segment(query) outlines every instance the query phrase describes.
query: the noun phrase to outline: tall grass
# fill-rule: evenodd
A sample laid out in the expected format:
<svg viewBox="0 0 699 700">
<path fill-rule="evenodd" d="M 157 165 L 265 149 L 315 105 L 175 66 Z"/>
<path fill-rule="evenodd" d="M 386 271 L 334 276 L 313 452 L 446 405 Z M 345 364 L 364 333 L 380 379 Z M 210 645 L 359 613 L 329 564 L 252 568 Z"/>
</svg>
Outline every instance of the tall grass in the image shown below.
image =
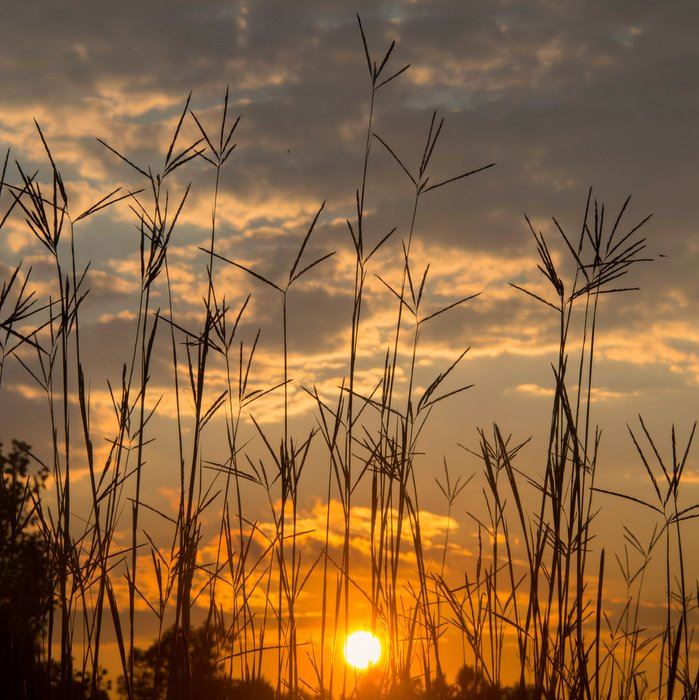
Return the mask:
<svg viewBox="0 0 699 700">
<path fill-rule="evenodd" d="M 51 447 L 27 455 L 48 470 L 56 491 L 43 499 L 37 488 L 27 490 L 49 558 L 55 604 L 48 612 L 42 640 L 43 659 L 59 671 L 47 693 L 70 696 L 76 674 L 87 697 L 101 690 L 104 640 L 115 638 L 125 696 L 194 698 L 193 609 L 204 607 L 204 637 L 214 643 L 222 676 L 253 682 L 272 673 L 277 697 L 350 697 L 371 681 L 376 693 L 412 694 L 419 685 L 430 698 L 450 696 L 445 660 L 453 657 L 454 640 L 474 672 L 474 697 L 496 697 L 510 677 L 516 677 L 519 697 L 573 698 L 696 697 L 699 685 L 693 626 L 697 611 L 697 583 L 689 578 L 684 524 L 698 514 L 679 494 L 695 428 L 681 447 L 673 427 L 670 455 L 664 457 L 644 422 L 630 435 L 651 486 L 655 501 L 601 489 L 597 479 L 601 434 L 592 416 L 601 295 L 629 293 L 626 277 L 639 264 L 648 263 L 642 221 L 627 226 L 628 199 L 613 219 L 589 191 L 579 231 L 570 234 L 554 219 L 564 257 L 528 221 L 548 294 L 514 286 L 550 312 L 558 334 L 558 351 L 552 366 L 552 404 L 540 469 L 526 474 L 518 465 L 524 445 L 499 426 L 478 430 L 476 455 L 481 462 L 485 511 L 464 516 L 478 528 L 478 549 L 459 582 L 447 562 L 451 534 L 447 526 L 441 558 L 433 562 L 425 548 L 421 525 L 420 491 L 434 475 L 420 474 L 416 464 L 427 425 L 441 402 L 456 401 L 470 386 L 450 383 L 468 352 L 466 347 L 423 388 L 417 376 L 423 333 L 430 322 L 477 298 L 479 290 L 436 309 L 427 306 L 430 266 L 415 259 L 414 244 L 425 196 L 493 167 L 492 163 L 444 176 L 433 172 L 433 158 L 442 138 L 444 119 L 433 113 L 422 142 L 403 158 L 375 128 L 376 112 L 408 65 L 393 66 L 395 43 L 374 54 L 360 20 L 359 32 L 368 74 L 366 128 L 354 213 L 346 227 L 355 258 L 345 375 L 335 397 L 323 395 L 314 385 L 293 390 L 290 314 L 296 288 L 312 276 L 322 280 L 331 251 L 311 256 L 326 203 L 318 208 L 287 267 L 272 274 L 217 252 L 223 171 L 234 163 L 236 125 L 226 90 L 216 127 L 207 127 L 185 101 L 160 166 L 138 164 L 114 144 L 101 143 L 140 182 L 134 189 L 116 189 L 82 212 L 76 212 L 46 137 L 36 124 L 48 168 L 31 176 L 19 163 L 13 180 L 5 157 L 0 186 L 8 204 L 0 222 L 19 216 L 43 247 L 55 271 L 50 294 L 41 300 L 20 265 L 12 269 L 0 292 L 0 384 L 7 361 L 17 361 L 46 400 Z M 116 383 L 107 384 L 114 414 L 107 450 L 95 450 L 96 432 L 91 423 L 90 360 L 83 352 L 80 317 L 89 298 L 89 265 L 79 269 L 74 234 L 80 223 L 115 205 L 129 208 L 136 226 L 140 281 L 131 340 Z M 214 180 L 193 185 L 210 190 L 209 244 L 199 247 L 205 288 L 198 323 L 178 319 L 170 246 L 188 203 L 190 184 L 181 176 L 196 162 L 205 163 Z M 261 285 L 277 297 L 281 322 L 279 376 L 268 385 L 254 380 L 260 332 L 251 340 L 240 331 L 250 312 L 250 294 L 231 301 L 219 272 L 232 267 L 247 275 L 253 295 Z M 622 611 L 608 611 L 609 556 L 596 543 L 594 526 L 600 503 L 610 498 L 630 499 L 658 520 L 649 542 L 625 528 L 625 555 L 616 558 L 626 589 Z M 152 422 L 164 397 L 175 405 L 177 467 L 169 467 L 179 487 L 177 508 L 169 512 L 144 492 L 143 483 L 160 439 Z M 389 158 L 411 192 L 408 230 L 375 231 L 367 213 L 376 158 Z M 363 380 L 366 285 L 376 279 L 395 318 L 378 381 L 370 387 Z M 343 662 L 341 650 L 357 601 L 369 607 L 371 629 L 385 641 L 385 660 L 380 670 L 359 679 Z M 325 541 L 316 549 L 298 523 L 310 455 L 325 464 Z M 652 558 L 663 548 L 665 609 L 657 631 L 642 628 L 640 613 Z M 155 618 L 156 652 L 150 687 L 144 690 L 137 674 L 139 605 Z M 356 503 L 370 506 L 369 572 L 351 551 Z M 445 464 L 436 484 L 444 497 L 449 525 L 470 479 L 454 478 Z M 160 346 L 169 348 L 170 396 L 155 396 L 150 383 Z M 90 503 L 74 508 L 71 470 L 78 461 L 89 469 Z M 311 397 L 316 426 L 296 437 L 292 413 Z M 278 430 L 263 428 L 265 400 L 279 394 L 283 408 Z M 251 490 L 265 497 L 272 528 L 245 502 Z M 213 459 L 205 446 L 214 429 L 225 434 L 225 457 Z M 206 528 L 214 520 L 217 534 L 214 560 L 204 560 Z M 383 271 L 389 246 L 399 252 L 394 285 Z M 342 526 L 339 554 L 333 552 L 334 504 L 339 504 Z M 310 608 L 319 614 L 318 628 L 310 636 L 299 623 Z M 158 538 L 146 529 L 158 520 L 170 535 Z M 303 595 L 318 580 L 319 600 Z"/>
</svg>

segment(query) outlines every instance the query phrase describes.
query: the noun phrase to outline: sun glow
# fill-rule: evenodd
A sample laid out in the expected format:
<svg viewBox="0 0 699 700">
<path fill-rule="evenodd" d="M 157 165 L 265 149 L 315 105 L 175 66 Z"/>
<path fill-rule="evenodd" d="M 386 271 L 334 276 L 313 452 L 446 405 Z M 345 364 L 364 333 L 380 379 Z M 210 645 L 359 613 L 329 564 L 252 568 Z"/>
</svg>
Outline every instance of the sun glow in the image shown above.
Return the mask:
<svg viewBox="0 0 699 700">
<path fill-rule="evenodd" d="M 377 637 L 366 631 L 357 631 L 348 636 L 345 644 L 344 651 L 345 659 L 348 664 L 356 669 L 361 670 L 367 669 L 371 665 L 376 664 L 380 658 L 381 654 L 381 644 Z"/>
</svg>

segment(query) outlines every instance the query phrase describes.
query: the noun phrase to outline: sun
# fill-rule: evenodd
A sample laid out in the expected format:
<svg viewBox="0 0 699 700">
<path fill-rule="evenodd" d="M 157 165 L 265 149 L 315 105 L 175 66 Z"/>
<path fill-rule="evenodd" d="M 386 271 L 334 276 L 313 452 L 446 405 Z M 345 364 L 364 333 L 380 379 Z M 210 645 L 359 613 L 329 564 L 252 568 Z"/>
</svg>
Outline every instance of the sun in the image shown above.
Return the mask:
<svg viewBox="0 0 699 700">
<path fill-rule="evenodd" d="M 379 639 L 368 631 L 358 631 L 348 635 L 344 648 L 344 653 L 347 664 L 358 670 L 365 670 L 371 665 L 376 664 L 380 658 L 381 654 L 381 645 Z"/>
</svg>

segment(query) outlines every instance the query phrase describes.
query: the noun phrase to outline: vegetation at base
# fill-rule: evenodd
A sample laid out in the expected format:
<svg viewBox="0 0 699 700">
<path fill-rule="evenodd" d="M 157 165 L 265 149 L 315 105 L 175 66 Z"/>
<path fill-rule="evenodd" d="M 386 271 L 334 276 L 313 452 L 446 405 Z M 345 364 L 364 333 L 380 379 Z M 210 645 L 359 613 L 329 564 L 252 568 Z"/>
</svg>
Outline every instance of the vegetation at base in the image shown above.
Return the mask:
<svg viewBox="0 0 699 700">
<path fill-rule="evenodd" d="M 0 676 L 3 696 L 15 698 L 34 698 L 65 697 L 78 700 L 89 697 L 108 698 L 106 690 L 100 690 L 95 696 L 88 693 L 91 682 L 89 675 L 77 674 L 66 683 L 61 683 L 57 665 L 48 661 L 42 653 L 41 639 L 46 633 L 46 621 L 52 607 L 53 589 L 50 554 L 41 533 L 37 507 L 48 477 L 48 469 L 42 465 L 32 472 L 29 445 L 14 440 L 9 453 L 5 453 L 0 442 L 0 592 Z M 108 682 L 102 681 L 105 688 L 109 688 Z"/>
</svg>

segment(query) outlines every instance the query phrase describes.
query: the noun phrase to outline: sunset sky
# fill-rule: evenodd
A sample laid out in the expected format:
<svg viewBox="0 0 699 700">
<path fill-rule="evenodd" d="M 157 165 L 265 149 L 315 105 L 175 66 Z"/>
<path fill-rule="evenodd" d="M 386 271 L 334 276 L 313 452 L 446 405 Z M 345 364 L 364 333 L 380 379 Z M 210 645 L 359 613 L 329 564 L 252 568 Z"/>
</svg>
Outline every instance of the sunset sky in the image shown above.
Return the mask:
<svg viewBox="0 0 699 700">
<path fill-rule="evenodd" d="M 118 186 L 140 187 L 139 178 L 96 140 L 98 136 L 141 166 L 159 167 L 187 95 L 201 122 L 216 125 L 227 85 L 232 113 L 241 115 L 236 148 L 223 174 L 217 251 L 272 277 L 289 269 L 304 233 L 324 199 L 326 203 L 308 254 L 337 253 L 289 295 L 292 425 L 301 433 L 315 422 L 313 406 L 301 386 L 333 398 L 346 371 L 354 259 L 345 219 L 354 217 L 355 190 L 360 183 L 369 93 L 366 65 L 355 13 L 360 12 L 371 50 L 380 53 L 395 39 L 393 67 L 411 66 L 377 96 L 375 130 L 411 166 L 418 164 L 433 110 L 446 119 L 431 169 L 438 181 L 493 162 L 497 166 L 427 195 L 419 213 L 412 254 L 419 269 L 430 263 L 425 305 L 430 311 L 477 292 L 482 295 L 430 324 L 422 336 L 417 373 L 425 386 L 467 347 L 471 349 L 448 387 L 476 386 L 436 409 L 417 466 L 428 539 L 436 561 L 446 527 L 445 504 L 433 477 L 441 476 L 443 457 L 456 476 L 480 471 L 479 460 L 458 446 L 476 447 L 477 429 L 497 423 L 520 440 L 535 436 L 521 456 L 521 469 L 535 471 L 544 456 L 558 331 L 555 313 L 509 286 L 510 281 L 540 291 L 535 247 L 523 215 L 563 254 L 550 217 L 577 236 L 589 187 L 613 220 L 628 194 L 633 195 L 625 217 L 628 228 L 653 212 L 643 231 L 654 262 L 636 267 L 625 284 L 642 290 L 601 300 L 593 414 L 603 431 L 598 483 L 605 488 L 646 496 L 650 489 L 625 427 L 642 414 L 667 449 L 673 420 L 683 440 L 699 412 L 699 202 L 696 166 L 699 161 L 699 7 L 689 0 L 616 2 L 522 2 L 489 0 L 229 2 L 167 0 L 103 2 L 15 2 L 0 29 L 0 150 L 11 147 L 9 178 L 16 182 L 15 157 L 27 172 L 49 173 L 32 118 L 40 122 L 77 210 Z M 79 260 L 92 262 L 81 330 L 95 435 L 107 438 L 113 418 L 107 382 L 117 383 L 132 342 L 139 286 L 138 237 L 131 212 L 123 202 L 75 229 Z M 213 172 L 198 160 L 181 169 L 176 186 L 194 183 L 169 253 L 177 317 L 185 326 L 197 326 L 206 289 L 204 246 L 208 245 Z M 401 240 L 410 224 L 411 184 L 385 150 L 374 140 L 368 176 L 366 235 L 375 242 L 396 225 L 398 230 L 371 268 L 389 282 L 401 275 Z M 254 383 L 262 389 L 279 381 L 279 298 L 243 273 L 221 263 L 218 282 L 235 308 L 253 292 L 240 332 L 248 344 L 262 330 Z M 151 392 L 165 395 L 152 426 L 144 483 L 145 497 L 165 508 L 177 489 L 169 335 L 158 340 Z M 25 439 L 42 455 L 49 447 L 44 401 L 19 363 L 7 361 L 0 398 L 0 440 Z M 390 294 L 372 274 L 368 282 L 360 372 L 367 387 L 379 379 L 395 313 Z M 32 269 L 33 288 L 48 295 L 54 277 L 45 252 L 15 215 L 0 234 L 0 279 L 21 260 Z M 600 495 L 599 534 L 612 551 L 621 547 L 621 520 L 649 534 L 640 510 Z M 304 527 L 323 521 L 327 462 L 315 453 L 301 486 Z M 481 508 L 481 482 L 476 478 L 454 507 L 455 551 L 467 557 L 474 545 L 474 526 L 464 512 Z M 256 420 L 278 436 L 282 397 L 274 395 L 254 409 Z M 226 446 L 220 425 L 205 444 L 204 459 L 221 460 Z M 694 456 L 687 467 L 688 498 L 699 497 L 699 464 Z M 88 498 L 85 465 L 76 464 L 76 500 Z M 357 511 L 357 551 L 361 551 L 362 511 Z M 250 491 L 264 522 L 264 498 Z M 162 290 L 154 295 L 153 308 L 167 304 Z M 187 123 L 184 136 L 197 138 L 193 123 Z M 243 431 L 252 439 L 255 433 L 247 420 Z"/>
</svg>

